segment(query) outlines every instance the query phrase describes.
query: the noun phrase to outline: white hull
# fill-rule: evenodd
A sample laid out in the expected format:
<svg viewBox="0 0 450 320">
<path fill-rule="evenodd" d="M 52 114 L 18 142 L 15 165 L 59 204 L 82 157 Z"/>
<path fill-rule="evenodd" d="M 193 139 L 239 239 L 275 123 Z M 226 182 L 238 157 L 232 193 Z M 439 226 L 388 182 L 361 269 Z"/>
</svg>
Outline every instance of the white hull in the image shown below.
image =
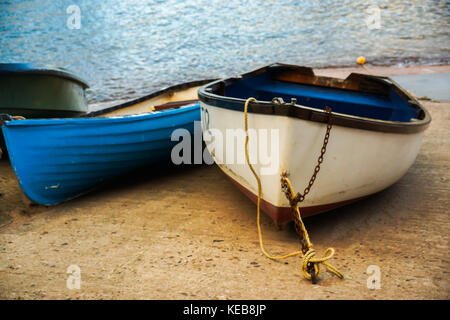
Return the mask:
<svg viewBox="0 0 450 320">
<path fill-rule="evenodd" d="M 349 201 L 373 194 L 388 187 L 400 179 L 413 163 L 419 151 L 424 131 L 413 133 L 391 133 L 351 128 L 335 125 L 331 130 L 330 137 L 323 163 L 311 191 L 299 207 L 314 207 Z M 309 182 L 321 150 L 327 124 L 283 116 L 248 113 L 248 128 L 268 129 L 270 138 L 270 130 L 277 129 L 279 133 L 279 162 L 276 169 L 270 174 L 264 174 L 264 166 L 257 162 L 254 166 L 262 181 L 262 199 L 275 207 L 289 207 L 289 203 L 281 189 L 280 178 L 283 170 L 287 170 L 295 191 L 302 193 Z M 226 129 L 244 129 L 244 113 L 228 109 L 212 106 L 201 102 L 203 131 L 215 129 L 223 133 L 225 146 L 231 142 L 226 140 Z M 244 136 L 239 143 L 235 143 L 234 148 L 224 147 L 222 159 L 218 159 L 217 150 L 213 150 L 213 146 L 206 144 L 215 161 L 224 172 L 239 184 L 255 195 L 257 194 L 257 183 L 247 163 L 224 163 L 228 152 L 243 153 Z M 250 157 L 256 159 L 259 146 L 255 148 L 255 137 L 250 137 L 249 147 Z"/>
</svg>

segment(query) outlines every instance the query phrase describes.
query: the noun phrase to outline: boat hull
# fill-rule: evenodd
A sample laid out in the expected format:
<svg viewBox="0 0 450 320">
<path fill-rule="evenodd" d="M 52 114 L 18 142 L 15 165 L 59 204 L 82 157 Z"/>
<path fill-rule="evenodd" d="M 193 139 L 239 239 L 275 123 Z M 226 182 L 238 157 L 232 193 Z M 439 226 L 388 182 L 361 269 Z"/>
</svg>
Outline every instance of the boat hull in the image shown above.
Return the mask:
<svg viewBox="0 0 450 320">
<path fill-rule="evenodd" d="M 73 75 L 61 69 L 39 69 L 28 65 L 18 64 L 0 64 L 0 113 L 8 114 L 14 116 L 22 116 L 26 118 L 48 118 L 69 117 L 88 112 L 88 106 L 85 94 L 85 90 L 88 86 L 85 82 Z"/>
<path fill-rule="evenodd" d="M 303 202 L 299 204 L 301 211 L 304 216 L 326 211 L 350 203 L 387 188 L 401 178 L 413 163 L 419 151 L 424 131 L 412 133 L 392 133 L 346 127 L 335 125 L 332 129 L 323 163 L 311 190 Z M 250 137 L 249 146 L 250 159 L 257 159 L 253 165 L 261 180 L 262 188 L 262 209 L 272 217 L 277 224 L 292 220 L 289 203 L 281 189 L 280 178 L 283 170 L 287 170 L 296 192 L 302 192 L 309 182 L 321 150 L 326 129 L 326 123 L 316 122 L 280 115 L 249 113 L 248 118 L 249 129 L 256 128 L 267 130 L 264 135 L 259 131 Z M 207 147 L 215 161 L 222 170 L 227 175 L 255 202 L 258 191 L 257 183 L 249 167 L 242 158 L 235 156 L 227 158 L 230 151 L 236 155 L 243 152 L 245 135 L 240 135 L 234 142 L 227 140 L 227 129 L 236 132 L 244 129 L 244 112 L 217 107 L 202 101 L 202 123 L 204 135 L 213 129 L 219 131 L 225 143 L 220 156 L 216 145 L 207 143 Z M 269 144 L 269 149 L 276 154 L 271 165 L 262 165 L 260 150 L 261 143 Z M 260 142 L 265 136 L 270 136 L 272 132 L 279 132 L 276 140 Z"/>
<path fill-rule="evenodd" d="M 0 64 L 0 114 L 6 114 L 12 116 L 19 116 L 27 118 L 61 118 L 74 117 L 88 112 L 88 106 L 85 94 L 85 90 L 88 86 L 83 80 L 63 69 L 49 69 L 37 68 L 28 64 L 13 63 L 11 64 Z M 0 131 L 0 149 L 6 150 L 3 136 Z"/>
<path fill-rule="evenodd" d="M 199 103 L 165 111 L 138 115 L 107 118 L 40 119 L 6 121 L 2 127 L 9 153 L 11 164 L 23 191 L 30 200 L 43 205 L 53 205 L 79 196 L 91 190 L 104 182 L 141 167 L 170 158 L 170 152 L 175 142 L 170 140 L 174 128 L 184 128 L 190 132 L 194 131 L 194 121 L 200 120 Z"/>
<path fill-rule="evenodd" d="M 293 220 L 293 210 L 289 207 L 278 207 L 263 199 L 261 199 L 260 205 L 262 210 L 268 214 L 272 218 L 275 223 L 279 225 Z M 301 213 L 302 217 L 307 217 L 332 210 L 340 207 L 346 205 L 350 204 L 366 197 L 359 197 L 361 198 L 352 199 L 344 201 L 319 205 L 305 207 L 301 207 Z M 250 199 L 256 204 L 257 202 L 257 195 L 253 193 L 248 189 L 247 189 L 229 176 L 230 179 L 236 186 L 239 189 Z"/>
</svg>

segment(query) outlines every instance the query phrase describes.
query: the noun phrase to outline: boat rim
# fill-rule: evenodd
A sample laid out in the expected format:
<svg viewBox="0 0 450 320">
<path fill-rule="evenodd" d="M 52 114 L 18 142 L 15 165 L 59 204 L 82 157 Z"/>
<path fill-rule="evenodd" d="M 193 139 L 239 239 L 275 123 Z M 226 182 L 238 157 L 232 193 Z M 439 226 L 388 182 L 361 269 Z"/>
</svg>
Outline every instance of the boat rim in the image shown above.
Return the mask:
<svg viewBox="0 0 450 320">
<path fill-rule="evenodd" d="M 206 85 L 217 80 L 218 79 L 207 79 L 205 80 L 200 80 L 192 81 L 171 86 L 167 87 L 151 93 L 147 95 L 140 97 L 134 99 L 120 104 L 96 111 L 90 112 L 89 113 L 80 115 L 79 118 L 86 118 L 95 117 L 118 110 L 129 107 L 138 103 L 140 103 L 166 93 L 170 91 L 174 91 L 186 89 L 202 85 Z"/>
<path fill-rule="evenodd" d="M 67 69 L 60 67 L 55 67 L 45 66 L 39 67 L 29 63 L 0 63 L 0 75 L 42 75 L 53 76 L 65 79 L 76 82 L 84 88 L 90 88 L 87 82 Z"/>
<path fill-rule="evenodd" d="M 315 76 L 312 68 L 285 64 L 275 63 L 237 77 L 233 77 L 217 80 L 202 86 L 199 90 L 198 95 L 201 102 L 213 106 L 240 112 L 244 112 L 245 99 L 224 96 L 213 93 L 211 89 L 221 83 L 228 84 L 266 72 L 272 69 L 283 69 L 303 72 L 306 70 L 316 77 L 336 80 L 340 81 L 358 77 L 375 81 L 380 81 L 396 90 L 399 95 L 408 102 L 409 106 L 417 110 L 420 118 L 415 121 L 406 122 L 382 120 L 333 112 L 333 125 L 373 131 L 392 133 L 415 133 L 423 131 L 427 128 L 431 121 L 431 115 L 421 104 L 397 83 L 389 77 L 378 76 L 356 73 L 352 73 L 345 79 Z M 271 115 L 284 116 L 321 123 L 327 123 L 329 119 L 329 114 L 323 109 L 304 106 L 299 104 L 291 103 L 279 103 L 271 101 L 258 101 L 250 101 L 248 107 L 248 113 Z"/>
<path fill-rule="evenodd" d="M 8 115 L 0 114 L 0 132 L 2 126 L 8 127 L 21 126 L 50 126 L 73 125 L 91 125 L 105 123 L 121 123 L 141 121 L 146 121 L 150 119 L 162 118 L 182 113 L 190 112 L 199 108 L 198 102 L 184 105 L 179 108 L 175 108 L 162 111 L 150 112 L 121 116 L 121 115 L 109 117 L 87 117 L 57 118 L 44 118 L 22 119 L 14 119 Z"/>
</svg>

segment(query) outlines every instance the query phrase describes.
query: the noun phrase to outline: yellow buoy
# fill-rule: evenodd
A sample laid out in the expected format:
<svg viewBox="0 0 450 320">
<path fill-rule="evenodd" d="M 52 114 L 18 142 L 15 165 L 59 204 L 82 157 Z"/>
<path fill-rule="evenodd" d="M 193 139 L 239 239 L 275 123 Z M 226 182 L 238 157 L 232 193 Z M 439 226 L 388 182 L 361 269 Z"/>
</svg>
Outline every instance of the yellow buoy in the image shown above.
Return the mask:
<svg viewBox="0 0 450 320">
<path fill-rule="evenodd" d="M 356 61 L 358 64 L 362 65 L 366 63 L 366 58 L 363 56 L 359 56 Z"/>
</svg>

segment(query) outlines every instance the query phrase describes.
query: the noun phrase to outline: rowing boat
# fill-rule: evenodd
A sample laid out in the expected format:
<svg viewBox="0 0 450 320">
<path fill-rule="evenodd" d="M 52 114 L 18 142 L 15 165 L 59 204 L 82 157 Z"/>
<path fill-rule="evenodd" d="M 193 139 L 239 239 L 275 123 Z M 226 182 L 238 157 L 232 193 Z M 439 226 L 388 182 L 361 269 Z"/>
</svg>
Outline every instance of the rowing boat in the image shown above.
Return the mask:
<svg viewBox="0 0 450 320">
<path fill-rule="evenodd" d="M 0 113 L 5 113 L 14 116 L 22 116 L 28 118 L 61 117 L 71 117 L 88 112 L 88 106 L 85 94 L 85 89 L 88 88 L 88 84 L 80 78 L 67 70 L 62 68 L 38 67 L 25 63 L 8 63 L 4 64 L 0 64 Z"/>
<path fill-rule="evenodd" d="M 28 63 L 0 63 L 0 114 L 4 114 L 29 118 L 62 117 L 71 117 L 83 114 L 88 112 L 88 105 L 84 90 L 89 87 L 85 81 L 67 70 L 62 68 L 38 67 Z M 2 153 L 1 149 L 5 149 L 3 137 L 0 131 L 0 158 Z"/>
<path fill-rule="evenodd" d="M 54 205 L 79 196 L 97 187 L 103 183 L 133 170 L 153 163 L 170 159 L 171 150 L 176 142 L 171 140 L 171 133 L 178 128 L 183 128 L 192 133 L 194 129 L 194 121 L 200 121 L 200 110 L 197 94 L 198 88 L 210 81 L 206 80 L 177 85 L 125 103 L 75 118 L 43 119 L 30 119 L 16 120 L 6 114 L 1 117 L 2 128 L 12 166 L 23 192 L 31 201 L 44 205 Z"/>
<path fill-rule="evenodd" d="M 213 159 L 226 175 L 251 199 L 256 202 L 258 198 L 258 184 L 244 156 L 246 135 L 250 138 L 247 147 L 249 158 L 261 183 L 261 207 L 278 224 L 293 220 L 292 201 L 297 202 L 303 217 L 327 211 L 353 202 L 385 189 L 400 179 L 413 163 L 419 151 L 424 132 L 431 120 L 429 113 L 421 104 L 391 79 L 377 76 L 353 73 L 345 79 L 316 76 L 311 68 L 279 64 L 274 64 L 240 76 L 216 81 L 201 87 L 199 91 L 202 113 L 202 129 L 208 149 Z M 286 195 L 285 177 L 289 177 L 292 187 L 300 192 L 290 197 Z M 244 116 L 248 117 L 248 134 L 244 129 Z M 245 104 L 249 109 L 245 113 Z"/>
</svg>

